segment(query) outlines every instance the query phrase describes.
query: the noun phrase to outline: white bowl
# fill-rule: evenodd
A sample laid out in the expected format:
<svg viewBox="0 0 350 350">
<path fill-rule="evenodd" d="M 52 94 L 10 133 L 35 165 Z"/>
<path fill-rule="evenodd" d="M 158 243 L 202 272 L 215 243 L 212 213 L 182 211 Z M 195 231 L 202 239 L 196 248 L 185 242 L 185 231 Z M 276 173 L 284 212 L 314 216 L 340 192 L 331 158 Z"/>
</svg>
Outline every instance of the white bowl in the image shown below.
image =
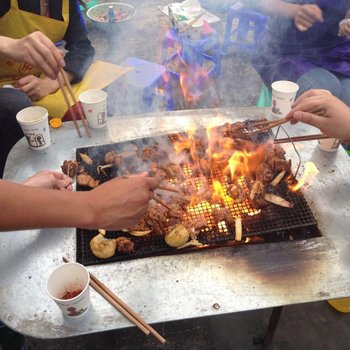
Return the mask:
<svg viewBox="0 0 350 350">
<path fill-rule="evenodd" d="M 113 6 L 114 11 L 116 15 L 116 23 L 124 22 L 134 17 L 136 13 L 136 10 L 134 6 L 124 3 L 112 2 L 107 3 L 101 3 L 88 9 L 86 13 L 88 18 L 91 20 L 96 27 L 98 29 L 106 31 L 108 22 L 108 7 Z"/>
</svg>

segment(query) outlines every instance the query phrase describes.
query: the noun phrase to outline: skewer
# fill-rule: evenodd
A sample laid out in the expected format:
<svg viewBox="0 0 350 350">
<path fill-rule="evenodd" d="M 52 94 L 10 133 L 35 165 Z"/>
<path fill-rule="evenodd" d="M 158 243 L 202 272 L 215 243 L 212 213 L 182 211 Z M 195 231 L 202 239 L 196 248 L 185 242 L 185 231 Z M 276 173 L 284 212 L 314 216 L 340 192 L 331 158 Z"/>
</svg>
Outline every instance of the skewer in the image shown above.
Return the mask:
<svg viewBox="0 0 350 350">
<path fill-rule="evenodd" d="M 80 119 L 81 119 L 86 132 L 89 138 L 91 138 L 91 134 L 83 111 L 81 106 L 75 96 L 74 92 L 66 74 L 63 68 L 61 68 L 60 71 L 61 74 L 65 83 L 65 87 L 67 87 L 67 88 L 74 103 L 77 107 L 77 109 L 79 113 Z M 68 108 L 70 108 L 69 102 L 66 101 Z M 64 88 L 60 85 L 62 91 L 63 93 Z M 73 114 L 75 118 L 74 108 L 73 110 Z"/>
<path fill-rule="evenodd" d="M 205 13 L 205 11 L 202 12 L 191 21 L 181 30 L 180 29 L 180 34 L 182 34 L 186 31 L 201 18 Z"/>
<path fill-rule="evenodd" d="M 291 142 L 299 142 L 304 141 L 317 140 L 330 138 L 329 136 L 322 134 L 317 134 L 313 135 L 309 135 L 286 138 L 276 139 L 274 141 L 275 144 L 277 144 Z"/>
<path fill-rule="evenodd" d="M 151 333 L 153 335 L 163 344 L 167 341 L 164 338 L 140 316 L 134 311 L 118 297 L 106 286 L 91 273 L 89 273 L 90 277 L 90 285 L 98 292 L 107 300 L 119 311 L 128 319 L 132 322 L 142 331 L 147 335 Z M 67 263 L 69 261 L 66 257 L 62 257 L 63 261 Z"/>
</svg>

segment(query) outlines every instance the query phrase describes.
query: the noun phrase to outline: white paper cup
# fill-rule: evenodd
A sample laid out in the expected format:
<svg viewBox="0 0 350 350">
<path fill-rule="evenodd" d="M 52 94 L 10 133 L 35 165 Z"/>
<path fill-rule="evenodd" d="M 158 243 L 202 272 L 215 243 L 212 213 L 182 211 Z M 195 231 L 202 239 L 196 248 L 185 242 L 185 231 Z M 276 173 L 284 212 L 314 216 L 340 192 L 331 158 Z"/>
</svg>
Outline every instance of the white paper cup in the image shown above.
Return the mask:
<svg viewBox="0 0 350 350">
<path fill-rule="evenodd" d="M 51 145 L 50 133 L 48 121 L 48 112 L 45 108 L 38 106 L 32 106 L 24 109 L 17 113 L 16 118 L 21 127 L 25 137 L 26 137 L 29 147 L 34 150 L 41 150 L 45 149 Z"/>
<path fill-rule="evenodd" d="M 286 115 L 291 109 L 291 106 L 295 99 L 298 89 L 299 91 L 299 87 L 296 83 L 289 81 L 277 81 L 272 83 L 271 88 L 272 86 L 272 100 L 271 111 L 274 116 L 278 117 Z"/>
<path fill-rule="evenodd" d="M 78 263 L 73 262 L 69 263 L 65 263 L 54 270 L 49 277 L 47 283 L 47 293 L 56 303 L 59 307 L 64 315 L 72 318 L 76 318 L 86 313 L 90 305 L 90 295 L 89 288 L 90 276 L 86 268 Z M 73 297 L 66 299 L 69 295 L 67 294 L 73 295 Z"/>
<path fill-rule="evenodd" d="M 333 152 L 337 151 L 340 145 L 340 140 L 333 138 L 328 138 L 326 139 L 322 139 L 318 140 L 318 145 L 321 150 L 328 152 Z"/>
<path fill-rule="evenodd" d="M 88 90 L 79 95 L 79 99 L 82 105 L 89 127 L 94 128 L 101 128 L 107 125 L 107 94 L 105 91 L 97 89 L 91 89 L 93 90 Z"/>
</svg>

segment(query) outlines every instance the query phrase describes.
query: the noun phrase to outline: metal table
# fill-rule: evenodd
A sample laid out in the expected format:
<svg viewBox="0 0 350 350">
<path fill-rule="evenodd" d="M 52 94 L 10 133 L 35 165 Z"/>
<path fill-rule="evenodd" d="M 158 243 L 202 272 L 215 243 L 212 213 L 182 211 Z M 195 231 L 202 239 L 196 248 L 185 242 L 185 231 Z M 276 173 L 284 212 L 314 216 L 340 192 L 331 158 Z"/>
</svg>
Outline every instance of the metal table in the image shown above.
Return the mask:
<svg viewBox="0 0 350 350">
<path fill-rule="evenodd" d="M 317 140 L 297 144 L 303 163 L 313 161 L 321 172 L 304 194 L 318 222 L 318 226 L 323 236 L 303 241 L 294 241 L 213 249 L 186 254 L 148 258 L 87 267 L 94 274 L 149 323 L 155 323 L 301 303 L 350 296 L 350 245 L 349 236 L 350 218 L 349 209 L 350 187 L 349 181 L 350 159 L 341 148 L 335 153 L 325 153 L 317 148 Z M 56 304 L 46 295 L 46 281 L 51 271 L 62 263 L 61 256 L 67 256 L 71 260 L 75 260 L 75 228 L 64 229 L 60 228 L 1 233 L 0 256 L 0 319 L 10 327 L 23 334 L 39 338 L 59 338 L 128 327 L 132 325 L 95 291 L 91 291 L 92 307 L 88 314 L 77 321 L 64 319 Z M 40 170 L 46 169 L 59 170 L 64 159 L 75 159 L 75 148 L 151 136 L 198 127 L 260 116 L 267 111 L 254 108 L 180 111 L 122 118 L 110 118 L 108 128 L 92 130 L 93 138 L 78 138 L 73 123 L 64 123 L 60 129 L 51 130 L 52 146 L 41 152 L 30 151 L 24 139 L 20 140 L 10 153 L 5 171 L 5 178 L 18 182 Z M 299 135 L 319 132 L 313 128 L 299 123 L 295 126 L 287 125 L 290 135 Z M 286 145 L 289 154 L 292 145 Z M 292 150 L 291 155 L 294 161 L 295 154 Z M 16 221 L 16 212 L 12 217 Z"/>
</svg>

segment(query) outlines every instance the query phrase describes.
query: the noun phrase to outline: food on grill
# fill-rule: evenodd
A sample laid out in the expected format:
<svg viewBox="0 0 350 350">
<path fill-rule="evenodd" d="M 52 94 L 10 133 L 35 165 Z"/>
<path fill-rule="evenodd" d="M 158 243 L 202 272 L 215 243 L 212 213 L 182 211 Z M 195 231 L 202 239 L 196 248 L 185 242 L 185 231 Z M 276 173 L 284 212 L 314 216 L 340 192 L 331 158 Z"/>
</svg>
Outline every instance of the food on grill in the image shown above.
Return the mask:
<svg viewBox="0 0 350 350">
<path fill-rule="evenodd" d="M 264 198 L 267 201 L 280 206 L 288 208 L 293 208 L 294 205 L 293 204 L 278 196 L 270 193 L 265 193 Z"/>
<path fill-rule="evenodd" d="M 105 238 L 103 234 L 99 233 L 95 236 L 94 236 L 90 242 L 90 247 L 93 254 L 97 257 L 102 259 L 106 259 L 112 257 L 115 253 L 117 246 L 116 241 L 115 239 L 111 239 Z"/>
<path fill-rule="evenodd" d="M 178 224 L 171 228 L 170 231 L 165 234 L 165 240 L 166 244 L 170 246 L 175 248 L 180 247 L 187 243 L 190 237 L 189 231 L 182 224 Z"/>
<path fill-rule="evenodd" d="M 92 188 L 99 186 L 100 182 L 99 180 L 96 180 L 90 176 L 90 175 L 85 172 L 84 172 L 81 174 L 77 175 L 77 183 L 82 186 Z"/>
<path fill-rule="evenodd" d="M 123 253 L 131 253 L 134 249 L 134 244 L 132 241 L 125 237 L 119 237 L 115 239 L 115 240 L 117 248 L 117 251 Z"/>
<path fill-rule="evenodd" d="M 73 178 L 77 173 L 78 166 L 78 162 L 75 160 L 65 160 L 61 166 L 61 169 L 63 173 Z"/>
<path fill-rule="evenodd" d="M 80 153 L 81 160 L 86 164 L 88 165 L 92 165 L 93 164 L 93 160 L 86 154 L 84 153 Z"/>
<path fill-rule="evenodd" d="M 241 218 L 235 218 L 235 240 L 237 241 L 241 241 L 242 239 L 242 222 Z"/>
<path fill-rule="evenodd" d="M 119 239 L 116 250 L 125 253 L 137 253 L 142 247 L 141 242 L 160 242 L 169 247 L 180 249 L 191 246 L 199 246 L 211 241 L 220 242 L 227 240 L 243 241 L 244 235 L 251 235 L 252 230 L 256 229 L 256 223 L 269 215 L 265 207 L 280 206 L 288 209 L 293 208 L 293 196 L 289 189 L 289 184 L 294 181 L 291 170 L 291 160 L 286 160 L 284 148 L 273 143 L 271 131 L 249 133 L 254 130 L 254 120 L 231 124 L 227 123 L 217 127 L 185 133 L 174 134 L 111 145 L 105 145 L 102 152 L 98 149 L 91 152 L 89 148 L 80 150 L 77 157 L 86 165 L 96 164 L 96 166 L 88 166 L 76 177 L 80 186 L 94 188 L 100 183 L 117 176 L 123 177 L 136 172 L 148 172 L 149 176 L 155 176 L 161 179 L 163 187 L 177 188 L 175 192 L 163 190 L 155 192 L 146 214 L 140 223 L 123 231 L 128 233 Z M 257 214 L 261 217 L 253 219 Z"/>
</svg>

